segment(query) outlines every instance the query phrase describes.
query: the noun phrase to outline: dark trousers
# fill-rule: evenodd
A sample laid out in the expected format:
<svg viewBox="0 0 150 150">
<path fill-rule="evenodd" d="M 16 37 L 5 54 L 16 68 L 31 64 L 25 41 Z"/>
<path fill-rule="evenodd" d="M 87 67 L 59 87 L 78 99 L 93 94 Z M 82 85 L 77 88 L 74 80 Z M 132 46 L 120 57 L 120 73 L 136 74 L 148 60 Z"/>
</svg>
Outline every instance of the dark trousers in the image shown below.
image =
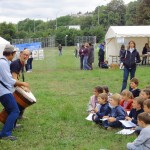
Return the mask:
<svg viewBox="0 0 150 150">
<path fill-rule="evenodd" d="M 124 66 L 124 70 L 123 79 L 121 92 L 122 91 L 125 89 L 126 89 L 128 77 L 130 72 L 130 79 L 132 79 L 135 75 L 136 67 L 131 69 L 129 69 L 125 67 Z M 131 90 L 131 89 L 130 88 L 130 90 Z"/>
<path fill-rule="evenodd" d="M 32 70 L 32 64 L 33 58 L 29 58 L 27 61 L 27 64 L 25 65 L 26 69 L 26 71 L 31 70 Z"/>
<path fill-rule="evenodd" d="M 99 58 L 98 66 L 101 67 L 101 66 L 104 62 L 104 55 L 100 55 Z"/>
<path fill-rule="evenodd" d="M 80 58 L 80 69 L 83 70 L 83 63 L 84 55 L 81 55 Z"/>
<path fill-rule="evenodd" d="M 142 59 L 142 65 L 145 64 L 146 66 L 146 62 L 147 58 L 145 55 Z"/>
<path fill-rule="evenodd" d="M 10 93 L 11 94 L 6 94 L 0 97 L 0 101 L 1 103 L 4 107 L 8 114 L 8 116 L 1 132 L 0 133 L 0 137 L 9 136 L 12 134 L 12 131 L 14 127 L 16 121 L 19 115 L 19 109 L 17 105 L 16 101 L 13 95 Z"/>
<path fill-rule="evenodd" d="M 107 120 L 105 121 L 103 121 L 102 124 L 105 128 L 110 127 L 114 127 L 119 128 L 117 127 L 122 127 L 122 126 L 121 122 L 117 121 L 112 122 L 108 122 Z"/>
</svg>

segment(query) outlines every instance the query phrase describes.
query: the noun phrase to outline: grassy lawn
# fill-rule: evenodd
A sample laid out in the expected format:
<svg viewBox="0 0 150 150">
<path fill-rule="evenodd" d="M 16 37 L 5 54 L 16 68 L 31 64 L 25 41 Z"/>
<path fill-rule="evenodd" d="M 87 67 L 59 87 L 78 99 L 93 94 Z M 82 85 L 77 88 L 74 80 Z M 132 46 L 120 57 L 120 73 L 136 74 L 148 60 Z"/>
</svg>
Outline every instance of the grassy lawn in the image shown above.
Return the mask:
<svg viewBox="0 0 150 150">
<path fill-rule="evenodd" d="M 112 131 L 106 131 L 105 129 L 101 128 L 93 123 L 86 120 L 87 114 L 86 109 L 89 98 L 93 93 L 93 88 L 98 85 L 107 85 L 112 93 L 120 92 L 122 81 L 123 71 L 118 69 L 99 69 L 97 66 L 97 57 L 95 59 L 94 70 L 90 71 L 84 71 L 79 69 L 79 58 L 75 58 L 73 54 L 74 47 L 64 48 L 62 57 L 58 57 L 58 50 L 54 48 L 45 49 L 45 60 L 33 60 L 33 73 L 26 73 L 25 76 L 26 81 L 30 83 L 31 90 L 37 99 L 37 103 L 27 108 L 25 112 L 26 119 L 19 121 L 23 126 L 22 128 L 14 131 L 13 134 L 18 137 L 18 140 L 14 142 L 8 141 L 0 141 L 0 150 L 70 150 L 98 150 L 103 148 L 111 150 L 126 150 L 126 143 L 134 140 L 136 136 L 134 134 L 129 136 L 116 135 L 117 129 Z M 150 85 L 150 67 L 138 66 L 136 76 L 140 82 L 139 88 L 143 88 L 148 85 Z M 0 122 L 0 129 L 2 128 L 2 124 Z M 94 56 L 97 56 L 97 51 L 96 51 Z M 0 107 L 2 111 L 2 107 L 0 106 Z"/>
</svg>

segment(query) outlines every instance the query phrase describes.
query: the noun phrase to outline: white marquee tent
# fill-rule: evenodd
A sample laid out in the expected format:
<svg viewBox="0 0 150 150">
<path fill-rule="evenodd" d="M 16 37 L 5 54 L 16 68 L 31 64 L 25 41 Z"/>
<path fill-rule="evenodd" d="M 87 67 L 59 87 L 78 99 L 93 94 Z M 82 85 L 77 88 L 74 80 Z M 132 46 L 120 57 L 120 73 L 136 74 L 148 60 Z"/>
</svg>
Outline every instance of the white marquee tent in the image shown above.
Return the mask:
<svg viewBox="0 0 150 150">
<path fill-rule="evenodd" d="M 10 42 L 1 37 L 0 38 L 0 59 L 3 55 L 3 51 L 6 45 L 9 44 L 10 44 Z"/>
<path fill-rule="evenodd" d="M 131 40 L 135 41 L 137 50 L 138 50 L 141 55 L 142 53 L 143 48 L 145 44 L 145 43 L 149 43 L 150 46 L 150 26 L 110 26 L 105 36 L 106 46 L 106 59 L 108 60 L 109 64 L 111 64 L 113 60 L 111 59 L 115 57 L 111 57 L 113 56 L 119 56 L 119 53 L 121 45 L 124 44 L 127 50 L 128 42 Z"/>
</svg>

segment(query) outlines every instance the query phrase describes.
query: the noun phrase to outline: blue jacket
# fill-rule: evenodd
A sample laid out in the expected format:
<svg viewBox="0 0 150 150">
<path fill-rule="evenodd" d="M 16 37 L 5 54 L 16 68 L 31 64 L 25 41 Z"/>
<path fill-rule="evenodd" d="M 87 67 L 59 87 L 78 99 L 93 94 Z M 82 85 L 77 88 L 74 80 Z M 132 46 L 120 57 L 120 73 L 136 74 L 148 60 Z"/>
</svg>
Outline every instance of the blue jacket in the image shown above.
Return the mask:
<svg viewBox="0 0 150 150">
<path fill-rule="evenodd" d="M 116 118 L 116 121 L 123 120 L 125 119 L 126 113 L 124 109 L 119 105 L 114 108 L 112 108 L 110 114 L 107 116 L 112 117 Z"/>
<path fill-rule="evenodd" d="M 103 118 L 103 116 L 107 116 L 110 112 L 111 109 L 110 108 L 108 102 L 106 104 L 102 104 L 98 112 L 96 113 L 99 118 Z"/>
</svg>

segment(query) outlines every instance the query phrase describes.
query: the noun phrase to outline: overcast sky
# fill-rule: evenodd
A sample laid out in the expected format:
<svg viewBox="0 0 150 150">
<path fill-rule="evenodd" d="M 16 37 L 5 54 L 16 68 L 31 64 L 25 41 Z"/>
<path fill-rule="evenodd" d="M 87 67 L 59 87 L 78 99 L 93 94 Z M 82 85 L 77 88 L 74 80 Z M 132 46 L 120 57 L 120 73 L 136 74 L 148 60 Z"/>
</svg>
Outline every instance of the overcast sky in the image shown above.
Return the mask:
<svg viewBox="0 0 150 150">
<path fill-rule="evenodd" d="M 17 23 L 17 22 L 25 19 L 26 18 L 34 19 L 50 20 L 56 19 L 56 17 L 68 15 L 73 14 L 80 12 L 84 13 L 88 11 L 89 12 L 94 11 L 96 7 L 101 5 L 105 5 L 111 1 L 112 0 L 0 0 L 0 22 L 4 22 L 4 21 L 8 22 Z M 136 0 L 124 0 L 125 4 Z"/>
</svg>

